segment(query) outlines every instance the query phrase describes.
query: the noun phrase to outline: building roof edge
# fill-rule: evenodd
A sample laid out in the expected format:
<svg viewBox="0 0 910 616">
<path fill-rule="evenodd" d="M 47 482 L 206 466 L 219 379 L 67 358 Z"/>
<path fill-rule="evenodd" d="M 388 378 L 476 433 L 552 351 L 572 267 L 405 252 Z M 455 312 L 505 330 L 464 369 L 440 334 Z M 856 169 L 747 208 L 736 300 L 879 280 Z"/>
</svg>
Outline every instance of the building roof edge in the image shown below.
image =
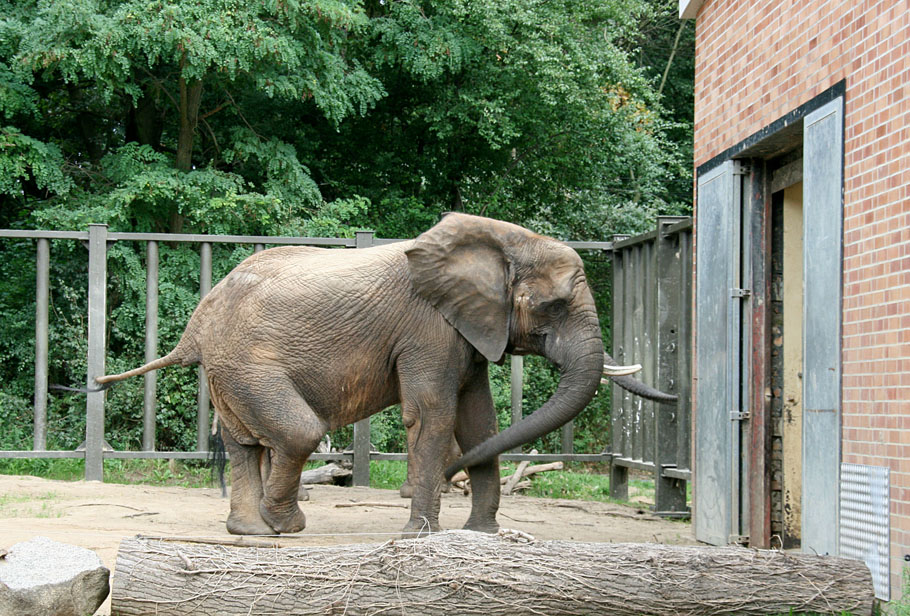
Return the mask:
<svg viewBox="0 0 910 616">
<path fill-rule="evenodd" d="M 704 3 L 705 0 L 679 0 L 679 15 L 680 19 L 695 19 L 698 11 Z"/>
</svg>

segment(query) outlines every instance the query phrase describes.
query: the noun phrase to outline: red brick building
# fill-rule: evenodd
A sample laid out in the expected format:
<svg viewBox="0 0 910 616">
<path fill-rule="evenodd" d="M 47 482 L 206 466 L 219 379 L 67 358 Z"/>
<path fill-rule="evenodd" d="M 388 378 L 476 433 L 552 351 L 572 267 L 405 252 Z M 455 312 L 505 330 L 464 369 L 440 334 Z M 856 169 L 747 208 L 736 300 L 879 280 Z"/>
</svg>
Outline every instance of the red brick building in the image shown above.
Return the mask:
<svg viewBox="0 0 910 616">
<path fill-rule="evenodd" d="M 779 546 L 862 557 L 871 567 L 880 599 L 900 596 L 900 575 L 910 551 L 910 0 L 680 0 L 680 16 L 696 22 L 694 165 L 696 169 L 696 358 L 694 450 L 694 518 L 697 535 L 713 544 L 739 540 L 758 547 Z"/>
</svg>

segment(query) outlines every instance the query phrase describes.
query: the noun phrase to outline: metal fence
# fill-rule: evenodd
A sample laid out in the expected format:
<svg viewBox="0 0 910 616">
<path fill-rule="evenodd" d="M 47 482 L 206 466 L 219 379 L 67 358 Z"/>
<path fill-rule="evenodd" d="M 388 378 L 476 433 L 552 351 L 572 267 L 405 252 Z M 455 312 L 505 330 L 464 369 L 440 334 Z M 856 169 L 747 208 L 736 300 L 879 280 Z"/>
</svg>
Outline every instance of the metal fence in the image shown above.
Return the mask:
<svg viewBox="0 0 910 616">
<path fill-rule="evenodd" d="M 690 463 L 690 445 L 692 265 L 692 220 L 686 217 L 660 217 L 654 231 L 634 237 L 614 236 L 613 261 L 613 357 L 621 364 L 640 363 L 643 367 L 641 380 L 678 397 L 677 404 L 663 404 L 643 399 L 613 386 L 611 497 L 624 500 L 628 499 L 629 469 L 644 471 L 653 477 L 655 486 L 655 511 L 666 516 L 686 516 L 686 482 L 691 480 Z"/>
<path fill-rule="evenodd" d="M 377 238 L 372 231 L 357 231 L 353 239 L 335 238 L 138 233 L 110 233 L 106 225 L 92 223 L 87 231 L 0 230 L 0 238 L 36 240 L 35 388 L 34 399 L 34 446 L 32 450 L 16 451 L 0 451 L 0 458 L 85 458 L 85 479 L 103 481 L 103 459 L 203 459 L 209 456 L 210 401 L 207 383 L 201 367 L 197 396 L 196 451 L 155 451 L 156 416 L 156 371 L 145 374 L 142 451 L 114 451 L 105 440 L 105 395 L 103 391 L 86 394 L 86 431 L 84 444 L 75 450 L 47 450 L 47 419 L 50 240 L 64 240 L 81 242 L 88 248 L 87 387 L 93 387 L 95 378 L 105 373 L 105 339 L 107 307 L 107 247 L 114 242 L 125 241 L 146 242 L 146 362 L 158 357 L 158 243 L 191 243 L 199 246 L 200 256 L 199 290 L 201 299 L 212 287 L 212 245 L 217 244 L 251 244 L 257 252 L 270 245 L 306 245 L 349 248 L 360 248 L 397 242 L 403 240 Z M 406 459 L 406 453 L 386 453 L 371 451 L 369 418 L 354 424 L 352 451 L 311 454 L 311 460 L 351 460 L 354 465 L 354 485 L 369 485 L 369 460 Z M 505 453 L 500 457 L 507 460 L 568 461 L 610 462 L 611 453 L 577 454 L 572 452 L 573 427 L 571 422 L 562 428 L 562 453 L 537 454 Z M 512 406 L 513 422 L 521 417 L 523 357 L 513 356 L 511 360 Z M 575 250 L 613 251 L 613 242 L 567 242 Z"/>
</svg>

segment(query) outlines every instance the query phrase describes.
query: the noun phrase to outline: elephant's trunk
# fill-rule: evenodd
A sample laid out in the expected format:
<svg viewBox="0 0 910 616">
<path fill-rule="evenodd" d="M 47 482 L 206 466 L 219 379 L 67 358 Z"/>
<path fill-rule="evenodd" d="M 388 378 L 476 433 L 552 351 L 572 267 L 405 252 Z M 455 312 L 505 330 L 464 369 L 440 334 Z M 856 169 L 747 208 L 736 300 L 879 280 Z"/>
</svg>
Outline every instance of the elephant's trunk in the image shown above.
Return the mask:
<svg viewBox="0 0 910 616">
<path fill-rule="evenodd" d="M 548 341 L 545 356 L 559 366 L 561 374 L 557 390 L 539 409 L 519 422 L 467 452 L 446 470 L 446 479 L 451 478 L 459 469 L 473 466 L 487 461 L 503 452 L 540 437 L 560 427 L 578 415 L 592 399 L 599 385 L 603 370 L 604 354 L 597 317 L 593 312 L 583 317 L 586 323 L 582 328 L 569 329 L 575 333 L 563 340 L 558 336 Z"/>
</svg>

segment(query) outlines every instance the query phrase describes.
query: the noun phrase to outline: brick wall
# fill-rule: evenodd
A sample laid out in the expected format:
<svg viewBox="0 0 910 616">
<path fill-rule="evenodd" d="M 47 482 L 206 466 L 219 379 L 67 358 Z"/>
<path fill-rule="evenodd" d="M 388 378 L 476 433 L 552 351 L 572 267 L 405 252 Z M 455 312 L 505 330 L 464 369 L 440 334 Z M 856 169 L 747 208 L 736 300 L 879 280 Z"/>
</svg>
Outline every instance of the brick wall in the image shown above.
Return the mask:
<svg viewBox="0 0 910 616">
<path fill-rule="evenodd" d="M 838 82 L 845 79 L 843 394 L 843 461 L 891 467 L 892 596 L 899 594 L 899 577 L 905 554 L 910 554 L 910 0 L 706 0 L 696 20 L 695 141 L 696 167 L 759 131 Z"/>
</svg>

